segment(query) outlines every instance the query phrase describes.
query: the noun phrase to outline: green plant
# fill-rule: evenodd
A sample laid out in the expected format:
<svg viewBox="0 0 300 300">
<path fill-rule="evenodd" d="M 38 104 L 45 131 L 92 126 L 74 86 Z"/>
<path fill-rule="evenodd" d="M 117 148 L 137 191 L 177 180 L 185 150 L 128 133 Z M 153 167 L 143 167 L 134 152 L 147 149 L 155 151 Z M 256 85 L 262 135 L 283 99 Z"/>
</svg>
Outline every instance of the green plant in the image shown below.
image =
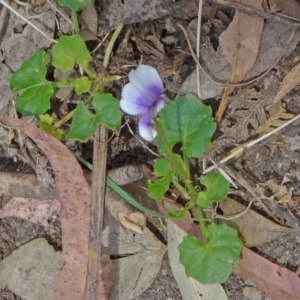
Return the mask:
<svg viewBox="0 0 300 300">
<path fill-rule="evenodd" d="M 83 142 L 94 134 L 98 125 L 103 124 L 114 131 L 120 124 L 122 115 L 119 105 L 124 112 L 135 115 L 140 115 L 139 126 L 140 135 L 146 140 L 151 141 L 156 138 L 157 146 L 162 157 L 154 163 L 154 173 L 158 178 L 155 182 L 148 181 L 149 196 L 157 201 L 161 201 L 172 183 L 187 201 L 187 206 L 178 211 L 169 209 L 168 218 L 186 218 L 186 211 L 196 208 L 198 213 L 197 218 L 203 238 L 200 240 L 193 236 L 186 236 L 178 248 L 180 253 L 180 262 L 184 265 L 187 274 L 203 283 L 220 283 L 226 280 L 234 267 L 238 265 L 241 251 L 243 245 L 236 230 L 224 224 L 220 225 L 206 220 L 203 211 L 213 202 L 219 202 L 226 196 L 229 189 L 229 183 L 219 172 L 215 171 L 201 177 L 199 183 L 206 188 L 198 191 L 192 181 L 190 167 L 190 158 L 200 158 L 210 145 L 212 136 L 216 128 L 212 115 L 211 108 L 203 104 L 196 96 L 189 94 L 165 106 L 163 84 L 156 70 L 148 66 L 141 65 L 129 74 L 129 82 L 122 91 L 122 98 L 120 102 L 110 94 L 104 92 L 104 88 L 108 81 L 118 80 L 118 76 L 98 74 L 92 67 L 91 62 L 92 58 L 81 36 L 77 19 L 77 11 L 91 2 L 87 0 L 81 1 L 72 1 L 60 0 L 58 4 L 70 7 L 72 11 L 74 26 L 76 34 L 69 36 L 61 36 L 58 41 L 51 50 L 51 56 L 44 51 L 39 50 L 33 56 L 23 63 L 20 69 L 11 76 L 10 83 L 11 90 L 19 93 L 16 105 L 17 110 L 24 115 L 34 115 L 39 121 L 41 128 L 61 140 L 64 138 L 64 132 L 60 127 L 72 118 L 72 123 L 67 138 Z M 88 93 L 86 99 L 77 105 L 76 109 L 54 124 L 53 118 L 46 112 L 51 108 L 50 101 L 56 88 L 71 88 L 78 94 Z M 66 77 L 62 81 L 54 82 L 47 79 L 47 69 L 50 63 L 64 73 L 78 67 L 84 71 L 84 75 L 77 78 Z M 105 56 L 103 66 L 107 66 L 112 46 L 122 27 L 121 24 L 114 34 Z M 127 195 L 123 193 L 124 198 L 139 209 L 145 212 L 150 213 Z M 180 144 L 182 153 L 178 154 L 173 152 L 173 146 Z M 123 192 L 108 179 L 108 184 L 119 192 Z"/>
<path fill-rule="evenodd" d="M 83 142 L 93 135 L 98 125 L 102 124 L 106 126 L 110 129 L 115 129 L 120 125 L 122 114 L 119 108 L 119 101 L 110 94 L 104 92 L 104 88 L 107 82 L 118 79 L 118 76 L 106 76 L 97 73 L 92 67 L 91 62 L 92 58 L 84 42 L 79 34 L 79 26 L 77 20 L 77 11 L 85 6 L 90 5 L 91 1 L 68 1 L 60 0 L 59 4 L 69 7 L 72 11 L 73 20 L 76 34 L 69 36 L 62 35 L 51 50 L 51 56 L 44 51 L 39 50 L 30 58 L 23 63 L 20 69 L 13 74 L 10 79 L 10 89 L 20 94 L 16 103 L 16 110 L 24 115 L 34 115 L 39 121 L 41 128 L 61 140 L 64 138 L 64 133 L 60 127 L 72 118 L 72 122 L 70 130 L 68 133 L 68 138 L 77 140 Z M 69 88 L 73 88 L 78 95 L 85 93 L 89 94 L 84 101 L 78 104 L 75 110 L 71 112 L 58 122 L 53 123 L 53 119 L 49 114 L 45 114 L 51 107 L 50 100 L 53 96 L 56 88 Z M 58 82 L 50 81 L 46 79 L 48 68 L 50 64 L 63 72 L 67 72 L 79 67 L 84 71 L 85 75 L 77 78 L 66 77 L 62 80 Z M 121 24 L 113 37 L 115 39 L 122 27 Z M 106 58 L 110 56 L 111 46 L 107 51 Z M 94 113 L 88 109 L 88 105 L 92 106 Z M 106 68 L 108 62 L 108 58 L 104 63 Z"/>
</svg>

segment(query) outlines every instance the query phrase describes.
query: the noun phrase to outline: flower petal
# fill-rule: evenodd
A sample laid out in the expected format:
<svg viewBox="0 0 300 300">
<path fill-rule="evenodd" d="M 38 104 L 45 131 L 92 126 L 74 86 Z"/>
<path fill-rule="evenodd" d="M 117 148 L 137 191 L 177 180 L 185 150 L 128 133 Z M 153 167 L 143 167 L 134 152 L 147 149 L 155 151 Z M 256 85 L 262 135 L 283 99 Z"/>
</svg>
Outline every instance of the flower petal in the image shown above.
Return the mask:
<svg viewBox="0 0 300 300">
<path fill-rule="evenodd" d="M 153 108 L 153 117 L 157 115 L 163 108 L 165 103 L 163 98 L 161 97 L 157 102 L 156 100 L 156 104 Z"/>
<path fill-rule="evenodd" d="M 129 79 L 132 84 L 136 86 L 139 90 L 144 91 L 144 93 L 148 93 L 153 97 L 153 101 L 154 101 L 162 97 L 164 91 L 163 87 L 163 83 L 158 73 L 154 68 L 147 65 L 139 65 L 137 69 L 135 70 L 130 71 L 129 75 Z"/>
<path fill-rule="evenodd" d="M 147 141 L 151 141 L 156 137 L 157 133 L 157 132 L 152 126 L 151 121 L 153 117 L 153 113 L 152 111 L 148 113 L 143 115 L 140 119 L 139 122 L 139 133 L 141 137 Z"/>
<path fill-rule="evenodd" d="M 144 93 L 146 92 L 140 90 L 130 82 L 129 83 L 125 85 L 122 91 L 122 98 L 120 102 L 120 106 L 123 111 L 131 115 L 144 114 L 152 110 L 153 101 L 148 93 Z"/>
</svg>

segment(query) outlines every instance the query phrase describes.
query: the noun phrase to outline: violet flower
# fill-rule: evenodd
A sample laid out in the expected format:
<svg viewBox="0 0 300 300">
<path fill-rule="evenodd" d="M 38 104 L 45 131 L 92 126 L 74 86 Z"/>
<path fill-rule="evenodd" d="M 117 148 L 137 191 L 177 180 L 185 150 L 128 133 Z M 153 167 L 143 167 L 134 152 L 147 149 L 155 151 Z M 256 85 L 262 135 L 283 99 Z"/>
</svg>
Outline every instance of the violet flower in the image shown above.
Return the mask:
<svg viewBox="0 0 300 300">
<path fill-rule="evenodd" d="M 122 97 L 120 104 L 121 109 L 128 114 L 133 115 L 141 115 L 138 126 L 141 137 L 148 141 L 152 141 L 157 135 L 157 131 L 153 127 L 151 123 L 152 120 L 164 106 L 164 96 L 163 83 L 157 71 L 152 67 L 145 65 L 139 65 L 136 70 L 132 70 L 129 74 L 129 80 L 130 82 L 125 85 L 122 92 Z"/>
</svg>

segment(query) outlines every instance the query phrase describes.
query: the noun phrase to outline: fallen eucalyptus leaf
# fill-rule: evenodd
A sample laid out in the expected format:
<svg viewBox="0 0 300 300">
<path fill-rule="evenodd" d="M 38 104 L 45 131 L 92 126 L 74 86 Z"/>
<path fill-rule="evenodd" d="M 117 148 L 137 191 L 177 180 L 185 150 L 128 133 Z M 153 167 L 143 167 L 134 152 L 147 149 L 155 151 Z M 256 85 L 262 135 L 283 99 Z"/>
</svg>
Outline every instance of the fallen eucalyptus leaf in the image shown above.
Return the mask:
<svg viewBox="0 0 300 300">
<path fill-rule="evenodd" d="M 33 300 L 53 300 L 53 291 L 56 278 L 63 263 L 63 257 L 61 252 L 56 252 L 48 243 L 45 239 L 36 239 L 14 250 L 13 253 L 0 262 L 0 288 L 8 288 L 16 294 L 23 298 Z"/>
<path fill-rule="evenodd" d="M 291 228 L 281 226 L 267 219 L 266 218 L 250 209 L 248 209 L 243 215 L 237 218 L 233 218 L 232 220 L 220 220 L 221 222 L 226 223 L 230 226 L 237 228 L 240 233 L 243 237 L 245 244 L 245 246 L 250 247 L 258 246 L 259 245 L 272 240 L 280 236 L 287 234 L 294 233 L 294 230 Z M 219 207 L 222 209 L 224 214 L 228 216 L 233 216 L 242 212 L 246 209 L 246 206 L 239 203 L 235 200 L 228 197 L 225 200 L 219 203 Z"/>
</svg>

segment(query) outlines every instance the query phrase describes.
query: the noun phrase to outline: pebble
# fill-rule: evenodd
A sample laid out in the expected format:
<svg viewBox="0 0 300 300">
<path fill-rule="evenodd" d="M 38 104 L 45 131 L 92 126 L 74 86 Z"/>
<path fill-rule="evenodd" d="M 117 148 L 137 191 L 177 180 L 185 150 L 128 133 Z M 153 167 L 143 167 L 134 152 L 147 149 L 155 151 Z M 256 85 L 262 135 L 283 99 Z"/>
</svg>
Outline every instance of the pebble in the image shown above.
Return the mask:
<svg viewBox="0 0 300 300">
<path fill-rule="evenodd" d="M 262 299 L 262 295 L 256 288 L 247 286 L 243 288 L 243 293 L 246 298 L 250 300 L 260 300 Z"/>
</svg>

